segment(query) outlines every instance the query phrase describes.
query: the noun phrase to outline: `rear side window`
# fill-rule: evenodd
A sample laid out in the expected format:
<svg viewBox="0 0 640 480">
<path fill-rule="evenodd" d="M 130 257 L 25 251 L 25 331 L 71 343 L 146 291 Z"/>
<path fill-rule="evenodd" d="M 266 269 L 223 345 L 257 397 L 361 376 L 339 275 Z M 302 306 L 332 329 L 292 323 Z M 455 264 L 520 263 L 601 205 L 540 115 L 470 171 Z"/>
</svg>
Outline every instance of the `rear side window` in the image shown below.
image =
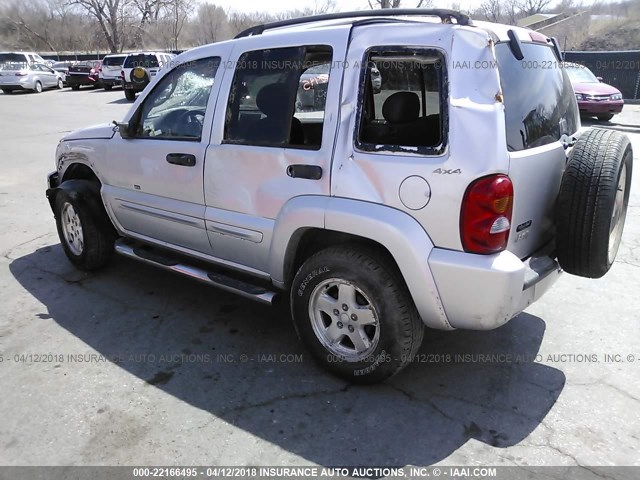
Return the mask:
<svg viewBox="0 0 640 480">
<path fill-rule="evenodd" d="M 226 117 L 224 142 L 260 146 L 310 149 L 318 150 L 321 145 L 325 106 L 332 59 L 332 51 L 330 46 L 302 46 L 246 52 L 239 58 L 230 94 Z"/>
<path fill-rule="evenodd" d="M 446 103 L 444 60 L 440 51 L 429 49 L 410 49 L 402 47 L 379 47 L 370 50 L 367 54 L 359 101 L 362 106 L 356 140 L 357 149 L 368 151 L 388 151 L 417 153 L 425 155 L 442 154 L 446 141 L 445 129 Z"/>
<path fill-rule="evenodd" d="M 27 66 L 27 59 L 26 55 L 22 54 L 8 53 L 0 54 L 0 70 L 18 70 Z"/>
<path fill-rule="evenodd" d="M 156 55 L 150 54 L 132 54 L 127 57 L 124 64 L 124 68 L 134 68 L 139 67 L 150 68 L 154 68 L 159 66 L 158 61 Z"/>
<path fill-rule="evenodd" d="M 577 131 L 579 115 L 575 96 L 569 79 L 550 46 L 522 43 L 523 60 L 516 60 L 507 43 L 496 45 L 496 54 L 504 98 L 507 145 L 509 151 L 519 151 L 548 144 L 560 139 L 562 135 L 571 135 Z"/>
</svg>

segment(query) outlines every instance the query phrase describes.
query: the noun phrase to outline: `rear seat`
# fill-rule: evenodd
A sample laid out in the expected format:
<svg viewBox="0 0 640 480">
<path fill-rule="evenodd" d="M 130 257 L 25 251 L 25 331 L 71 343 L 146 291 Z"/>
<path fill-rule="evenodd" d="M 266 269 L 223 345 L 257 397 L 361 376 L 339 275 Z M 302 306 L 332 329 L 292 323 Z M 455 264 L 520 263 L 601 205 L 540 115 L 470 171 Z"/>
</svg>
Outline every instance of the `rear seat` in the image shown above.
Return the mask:
<svg viewBox="0 0 640 480">
<path fill-rule="evenodd" d="M 387 98 L 383 104 L 382 113 L 385 123 L 371 123 L 364 126 L 362 140 L 367 143 L 407 146 L 437 146 L 440 142 L 440 119 L 438 114 L 420 117 L 420 100 L 417 94 L 413 92 L 396 92 Z"/>
</svg>

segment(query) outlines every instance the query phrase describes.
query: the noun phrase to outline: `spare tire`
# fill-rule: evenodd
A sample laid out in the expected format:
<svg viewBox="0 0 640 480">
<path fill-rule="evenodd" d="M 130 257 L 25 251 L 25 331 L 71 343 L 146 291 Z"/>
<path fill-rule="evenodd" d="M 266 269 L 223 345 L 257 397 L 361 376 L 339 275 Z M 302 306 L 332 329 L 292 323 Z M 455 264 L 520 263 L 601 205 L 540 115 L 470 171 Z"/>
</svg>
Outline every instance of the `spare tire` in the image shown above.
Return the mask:
<svg viewBox="0 0 640 480">
<path fill-rule="evenodd" d="M 625 220 L 630 190 L 632 170 L 632 147 L 627 136 L 612 130 L 593 128 L 584 133 L 578 140 L 571 153 L 562 180 L 556 208 L 557 246 L 557 257 L 562 268 L 568 273 L 589 278 L 600 278 L 609 270 L 615 259 L 620 243 Z"/>
<path fill-rule="evenodd" d="M 131 79 L 132 83 L 146 86 L 150 81 L 150 75 L 147 69 L 143 67 L 139 66 L 133 69 L 131 73 Z"/>
</svg>

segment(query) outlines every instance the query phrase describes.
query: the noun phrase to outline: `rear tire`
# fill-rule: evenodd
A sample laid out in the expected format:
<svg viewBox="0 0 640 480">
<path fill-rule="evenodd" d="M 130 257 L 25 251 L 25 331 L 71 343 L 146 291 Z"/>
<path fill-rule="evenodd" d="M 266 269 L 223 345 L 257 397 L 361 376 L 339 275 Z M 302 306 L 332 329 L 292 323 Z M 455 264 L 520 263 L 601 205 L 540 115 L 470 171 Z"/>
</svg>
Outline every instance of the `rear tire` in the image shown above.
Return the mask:
<svg viewBox="0 0 640 480">
<path fill-rule="evenodd" d="M 111 91 L 113 87 L 111 86 L 113 85 L 104 85 L 104 87 L 103 87 L 105 91 Z"/>
<path fill-rule="evenodd" d="M 63 85 L 63 81 L 62 79 L 58 79 L 57 86 L 58 89 L 63 89 L 64 83 Z"/>
<path fill-rule="evenodd" d="M 9 95 L 7 94 L 12 94 L 14 90 L 8 89 L 3 88 L 2 91 L 3 93 Z"/>
<path fill-rule="evenodd" d="M 131 101 L 135 101 L 136 96 L 135 91 L 131 90 L 125 90 L 125 96 L 127 100 Z"/>
<path fill-rule="evenodd" d="M 598 120 L 603 121 L 608 121 L 612 119 L 614 115 L 612 114 L 604 114 L 600 115 L 597 115 Z"/>
<path fill-rule="evenodd" d="M 40 81 L 36 81 L 35 85 L 34 86 L 34 92 L 37 93 L 41 93 L 42 91 L 42 85 Z"/>
<path fill-rule="evenodd" d="M 424 327 L 401 275 L 394 263 L 379 251 L 364 246 L 353 245 L 328 248 L 320 251 L 305 261 L 294 278 L 291 290 L 291 306 L 294 325 L 298 335 L 317 361 L 325 368 L 335 374 L 355 383 L 373 383 L 386 380 L 400 371 L 410 363 L 422 343 Z"/>
<path fill-rule="evenodd" d="M 557 254 L 559 262 L 563 269 L 569 273 L 588 278 L 600 278 L 609 270 L 615 259 L 620 243 L 625 220 L 629 197 L 632 173 L 632 148 L 628 138 L 617 131 L 593 128 L 582 135 L 574 147 L 562 180 L 556 209 L 557 241 Z"/>
<path fill-rule="evenodd" d="M 56 195 L 54 210 L 59 238 L 66 255 L 75 266 L 86 271 L 92 271 L 104 267 L 113 256 L 115 236 L 113 230 L 107 228 L 94 218 L 85 201 L 77 195 L 71 194 L 64 190 L 60 190 Z"/>
<path fill-rule="evenodd" d="M 76 91 L 80 90 L 80 86 L 78 85 L 72 85 L 71 88 L 72 90 Z"/>
</svg>

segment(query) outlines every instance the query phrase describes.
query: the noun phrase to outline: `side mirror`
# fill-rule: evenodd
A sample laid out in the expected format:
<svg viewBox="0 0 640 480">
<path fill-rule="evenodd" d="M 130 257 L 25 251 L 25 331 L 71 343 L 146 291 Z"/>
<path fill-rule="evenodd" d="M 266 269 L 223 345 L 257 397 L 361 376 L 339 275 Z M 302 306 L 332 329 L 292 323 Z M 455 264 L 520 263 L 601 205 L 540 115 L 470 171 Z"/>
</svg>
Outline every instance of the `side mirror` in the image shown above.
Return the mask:
<svg viewBox="0 0 640 480">
<path fill-rule="evenodd" d="M 599 82 L 602 82 L 603 80 L 603 78 L 599 76 L 597 77 L 596 77 Z"/>
<path fill-rule="evenodd" d="M 120 135 L 122 139 L 130 138 L 132 137 L 130 124 L 127 122 L 118 122 L 114 120 L 112 123 L 113 123 L 118 130 Z"/>
</svg>

